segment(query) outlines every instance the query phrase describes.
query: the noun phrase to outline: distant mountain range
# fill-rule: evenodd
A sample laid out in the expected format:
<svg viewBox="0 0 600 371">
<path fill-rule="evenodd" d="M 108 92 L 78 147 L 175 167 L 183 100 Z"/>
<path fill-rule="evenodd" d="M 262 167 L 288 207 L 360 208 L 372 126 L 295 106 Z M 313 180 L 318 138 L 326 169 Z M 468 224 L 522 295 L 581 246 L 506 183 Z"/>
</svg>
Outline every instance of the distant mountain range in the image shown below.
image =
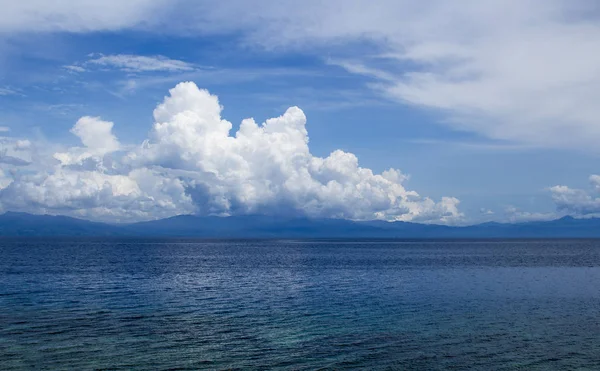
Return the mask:
<svg viewBox="0 0 600 371">
<path fill-rule="evenodd" d="M 587 238 L 600 237 L 600 219 L 578 219 L 567 217 L 551 221 L 510 224 L 496 223 L 486 223 L 462 227 L 455 227 L 402 222 L 371 221 L 359 222 L 337 219 L 313 219 L 297 217 L 246 216 L 224 217 L 202 217 L 187 215 L 179 216 L 153 221 L 117 225 L 93 222 L 64 216 L 55 216 L 8 212 L 0 216 L 0 236 L 85 236 L 108 237 L 189 237 L 212 238 L 404 238 L 409 239 L 432 238 Z"/>
</svg>

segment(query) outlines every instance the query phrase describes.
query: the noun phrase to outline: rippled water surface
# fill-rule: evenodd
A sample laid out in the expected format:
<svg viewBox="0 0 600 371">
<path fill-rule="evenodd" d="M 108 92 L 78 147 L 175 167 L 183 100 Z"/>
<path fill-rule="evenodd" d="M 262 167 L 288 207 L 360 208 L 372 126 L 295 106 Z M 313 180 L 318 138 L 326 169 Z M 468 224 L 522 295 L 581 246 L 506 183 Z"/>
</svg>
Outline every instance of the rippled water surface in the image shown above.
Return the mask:
<svg viewBox="0 0 600 371">
<path fill-rule="evenodd" d="M 0 239 L 0 370 L 41 369 L 377 369 L 424 370 L 456 369 L 505 370 L 600 369 L 600 241 L 462 241 L 440 242 L 364 241 L 253 241 Z"/>
</svg>

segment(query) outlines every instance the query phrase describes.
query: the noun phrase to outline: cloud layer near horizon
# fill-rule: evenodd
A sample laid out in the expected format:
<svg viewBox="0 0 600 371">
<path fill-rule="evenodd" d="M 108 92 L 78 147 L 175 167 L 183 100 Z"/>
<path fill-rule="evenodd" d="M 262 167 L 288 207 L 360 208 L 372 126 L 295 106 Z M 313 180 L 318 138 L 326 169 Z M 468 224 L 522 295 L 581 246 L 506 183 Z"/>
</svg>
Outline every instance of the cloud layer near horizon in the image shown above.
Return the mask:
<svg viewBox="0 0 600 371">
<path fill-rule="evenodd" d="M 553 200 L 557 207 L 558 211 L 570 215 L 581 217 L 600 217 L 600 175 L 592 175 L 588 178 L 593 189 L 589 190 L 577 189 L 562 185 L 558 185 L 550 188 Z"/>
<path fill-rule="evenodd" d="M 229 135 L 233 125 L 221 117 L 222 108 L 217 97 L 189 82 L 178 84 L 154 111 L 154 124 L 146 141 L 139 147 L 122 145 L 112 132 L 113 123 L 97 117 L 82 117 L 70 131 L 81 140 L 82 146 L 56 151 L 49 157 L 29 141 L 11 141 L 6 139 L 3 168 L 0 178 L 0 203 L 4 210 L 73 215 L 96 220 L 137 221 L 190 213 L 201 215 L 240 215 L 245 214 L 300 215 L 361 220 L 381 219 L 453 224 L 462 218 L 456 198 L 443 197 L 438 203 L 402 186 L 407 177 L 393 168 L 376 175 L 372 170 L 360 167 L 357 157 L 351 153 L 335 150 L 326 159 L 310 154 L 305 114 L 298 107 L 290 107 L 282 116 L 270 119 L 259 126 L 253 119 L 244 119 L 235 135 Z"/>
</svg>

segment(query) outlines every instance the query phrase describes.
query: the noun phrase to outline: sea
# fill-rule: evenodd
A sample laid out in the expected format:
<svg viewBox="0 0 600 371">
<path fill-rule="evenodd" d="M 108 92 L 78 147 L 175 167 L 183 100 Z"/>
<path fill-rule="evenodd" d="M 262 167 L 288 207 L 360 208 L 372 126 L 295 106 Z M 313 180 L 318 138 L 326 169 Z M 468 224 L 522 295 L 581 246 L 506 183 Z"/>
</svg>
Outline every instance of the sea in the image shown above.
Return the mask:
<svg viewBox="0 0 600 371">
<path fill-rule="evenodd" d="M 449 241 L 355 240 L 294 240 L 64 239 L 0 239 L 0 370 L 497 370 L 600 370 L 600 240 L 453 240 Z"/>
</svg>

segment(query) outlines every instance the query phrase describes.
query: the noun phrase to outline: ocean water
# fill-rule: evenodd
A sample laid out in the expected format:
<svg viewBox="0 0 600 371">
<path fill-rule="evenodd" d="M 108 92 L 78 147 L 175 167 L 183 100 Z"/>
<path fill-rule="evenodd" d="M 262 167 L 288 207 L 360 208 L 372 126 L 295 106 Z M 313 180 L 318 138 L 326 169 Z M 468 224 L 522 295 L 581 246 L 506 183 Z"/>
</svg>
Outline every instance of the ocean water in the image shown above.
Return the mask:
<svg viewBox="0 0 600 371">
<path fill-rule="evenodd" d="M 193 240 L 1 239 L 0 244 L 0 370 L 173 369 L 263 369 L 300 370 L 333 369 L 412 370 L 573 370 L 600 369 L 600 241 L 588 240 L 531 241 L 209 241 Z"/>
</svg>

